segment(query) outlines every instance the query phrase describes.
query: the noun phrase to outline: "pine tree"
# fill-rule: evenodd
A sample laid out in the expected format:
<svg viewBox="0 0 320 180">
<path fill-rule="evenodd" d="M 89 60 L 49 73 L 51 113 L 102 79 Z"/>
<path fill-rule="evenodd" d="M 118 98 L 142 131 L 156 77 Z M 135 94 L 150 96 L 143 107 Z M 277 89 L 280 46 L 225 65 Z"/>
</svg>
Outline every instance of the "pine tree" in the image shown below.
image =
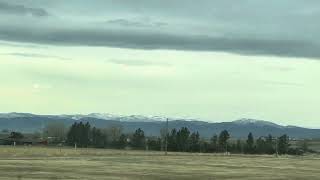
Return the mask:
<svg viewBox="0 0 320 180">
<path fill-rule="evenodd" d="M 274 143 L 272 135 L 269 134 L 267 138 L 266 137 L 265 148 L 265 153 L 268 154 L 274 154 L 275 152 Z"/>
<path fill-rule="evenodd" d="M 124 134 L 121 134 L 119 138 L 119 140 L 116 146 L 118 148 L 122 149 L 126 147 L 128 142 L 127 141 L 128 137 Z"/>
<path fill-rule="evenodd" d="M 253 134 L 250 132 L 248 136 L 248 138 L 246 142 L 246 153 L 251 154 L 255 153 L 254 152 L 254 141 Z"/>
<path fill-rule="evenodd" d="M 286 134 L 282 135 L 280 138 L 279 136 L 278 143 L 278 150 L 279 154 L 287 154 L 289 150 L 290 145 L 289 142 L 289 136 L 288 136 Z"/>
<path fill-rule="evenodd" d="M 77 143 L 76 137 L 76 133 L 77 123 L 75 122 L 70 128 L 67 134 L 67 142 L 68 144 L 73 146 L 76 142 Z"/>
<path fill-rule="evenodd" d="M 168 150 L 171 151 L 178 151 L 177 142 L 177 131 L 174 127 L 174 129 L 172 129 L 170 135 L 168 135 Z"/>
<path fill-rule="evenodd" d="M 227 142 L 230 137 L 230 135 L 228 131 L 226 130 L 225 130 L 221 132 L 219 136 L 219 147 L 220 151 L 225 152 L 227 151 L 227 148 L 228 142 Z"/>
<path fill-rule="evenodd" d="M 89 123 L 90 122 L 86 122 L 86 123 L 83 127 L 83 133 L 82 131 L 83 137 L 83 145 L 84 147 L 88 147 L 90 144 L 90 140 L 89 135 L 91 127 Z M 99 131 L 99 137 L 100 139 L 102 135 L 101 134 L 100 129 Z"/>
<path fill-rule="evenodd" d="M 260 137 L 261 138 L 257 139 L 256 143 L 257 145 L 256 152 L 259 154 L 265 154 L 266 152 L 266 140 L 265 142 L 264 138 Z"/>
<path fill-rule="evenodd" d="M 190 141 L 189 145 L 190 143 L 189 151 L 192 152 L 199 152 L 200 150 L 200 136 L 198 132 L 195 133 L 195 132 L 191 134 L 190 137 Z"/>
<path fill-rule="evenodd" d="M 243 153 L 243 148 L 242 143 L 240 139 L 238 139 L 236 145 L 236 152 L 239 153 Z"/>
<path fill-rule="evenodd" d="M 136 148 L 137 149 L 144 149 L 145 147 L 145 137 L 144 132 L 143 130 L 139 128 L 139 129 L 136 130 L 132 137 L 132 139 L 131 143 L 132 147 Z"/>
<path fill-rule="evenodd" d="M 75 122 L 70 128 L 70 129 L 67 135 L 67 140 L 68 144 L 73 146 L 73 145 L 77 144 L 78 147 L 88 147 L 88 146 L 90 143 L 89 135 L 90 129 L 90 124 L 88 123 L 84 124 L 81 122 L 79 123 Z"/>
<path fill-rule="evenodd" d="M 218 152 L 218 137 L 216 134 L 214 135 L 213 136 L 210 140 L 210 152 Z"/>
<path fill-rule="evenodd" d="M 188 150 L 188 143 L 190 132 L 187 127 L 182 127 L 177 133 L 177 141 L 178 151 L 185 152 Z"/>
</svg>

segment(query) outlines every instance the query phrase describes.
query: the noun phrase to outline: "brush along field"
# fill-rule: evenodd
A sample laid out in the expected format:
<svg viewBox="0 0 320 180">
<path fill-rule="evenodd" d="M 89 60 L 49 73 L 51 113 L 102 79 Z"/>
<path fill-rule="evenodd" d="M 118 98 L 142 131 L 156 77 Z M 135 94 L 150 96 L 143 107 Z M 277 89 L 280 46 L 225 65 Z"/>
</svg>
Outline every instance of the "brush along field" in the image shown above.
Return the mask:
<svg viewBox="0 0 320 180">
<path fill-rule="evenodd" d="M 45 147 L 10 147 L 0 146 L 0 179 L 79 179 L 83 180 L 90 179 L 126 179 L 130 180 L 145 179 L 147 180 L 160 179 L 184 180 L 191 179 L 203 180 L 208 179 L 244 179 L 242 180 L 255 179 L 320 179 L 320 157 L 316 155 L 310 155 L 302 157 L 297 157 L 289 156 L 277 158 L 273 156 L 256 156 L 234 155 L 227 156 L 214 154 L 169 153 L 167 157 L 160 152 L 133 151 L 119 150 L 89 149 L 51 148 Z"/>
</svg>

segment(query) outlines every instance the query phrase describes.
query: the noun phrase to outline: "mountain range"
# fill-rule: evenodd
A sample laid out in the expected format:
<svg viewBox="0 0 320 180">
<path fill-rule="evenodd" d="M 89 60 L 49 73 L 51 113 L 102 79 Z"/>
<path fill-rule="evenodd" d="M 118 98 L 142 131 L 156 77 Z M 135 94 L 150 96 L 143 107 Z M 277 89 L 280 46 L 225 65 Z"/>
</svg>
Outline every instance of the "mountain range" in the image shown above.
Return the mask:
<svg viewBox="0 0 320 180">
<path fill-rule="evenodd" d="M 77 114 L 75 115 L 40 115 L 25 113 L 0 113 L 0 130 L 18 131 L 26 133 L 39 132 L 48 124 L 56 122 L 64 123 L 67 127 L 76 122 L 89 122 L 93 126 L 100 128 L 104 128 L 114 126 L 119 126 L 123 127 L 124 132 L 129 133 L 133 132 L 140 127 L 148 136 L 159 136 L 161 129 L 166 127 L 166 117 L 156 116 L 143 116 L 137 115 L 125 116 L 109 114 L 94 113 L 86 115 Z M 249 132 L 252 132 L 255 137 L 266 136 L 269 134 L 276 136 L 286 134 L 293 138 L 301 139 L 302 138 L 306 138 L 311 139 L 320 138 L 320 129 L 311 129 L 293 126 L 283 126 L 267 121 L 251 119 L 242 119 L 231 122 L 225 122 L 213 123 L 192 119 L 175 119 L 169 118 L 169 129 L 176 128 L 186 127 L 192 131 L 198 131 L 202 137 L 209 138 L 223 130 L 228 130 L 233 138 L 246 138 Z"/>
</svg>

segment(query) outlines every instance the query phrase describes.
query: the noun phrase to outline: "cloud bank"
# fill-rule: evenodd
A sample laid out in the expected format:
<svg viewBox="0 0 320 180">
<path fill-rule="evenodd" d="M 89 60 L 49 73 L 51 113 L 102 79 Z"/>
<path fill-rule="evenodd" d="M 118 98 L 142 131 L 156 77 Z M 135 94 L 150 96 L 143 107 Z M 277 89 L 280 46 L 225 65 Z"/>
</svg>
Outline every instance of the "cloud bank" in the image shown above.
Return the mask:
<svg viewBox="0 0 320 180">
<path fill-rule="evenodd" d="M 0 0 L 0 14 L 9 14 L 26 15 L 30 15 L 40 17 L 48 16 L 49 14 L 45 9 L 39 8 L 28 7 L 24 5 L 11 4 L 10 1 L 6 2 L 1 2 Z"/>
<path fill-rule="evenodd" d="M 313 0 L 306 2 L 295 0 L 286 0 L 280 1 L 272 0 L 264 2 L 250 0 L 246 1 L 202 1 L 197 3 L 187 0 L 170 2 L 153 0 L 149 1 L 141 0 L 135 2 L 129 1 L 103 1 L 95 0 L 91 3 L 84 1 L 42 1 L 36 0 L 32 1 L 26 0 L 23 5 L 20 1 L 0 0 L 0 11 L 3 15 L 0 19 L 0 40 L 18 42 L 64 46 L 101 46 L 152 50 L 157 49 L 167 49 L 187 51 L 213 51 L 226 52 L 250 55 L 278 56 L 312 58 L 320 59 L 320 36 L 318 32 L 320 26 L 317 21 L 320 17 L 320 2 Z M 33 18 L 47 16 L 47 18 Z M 52 12 L 53 16 L 48 15 Z M 32 17 L 26 16 L 31 14 Z"/>
</svg>

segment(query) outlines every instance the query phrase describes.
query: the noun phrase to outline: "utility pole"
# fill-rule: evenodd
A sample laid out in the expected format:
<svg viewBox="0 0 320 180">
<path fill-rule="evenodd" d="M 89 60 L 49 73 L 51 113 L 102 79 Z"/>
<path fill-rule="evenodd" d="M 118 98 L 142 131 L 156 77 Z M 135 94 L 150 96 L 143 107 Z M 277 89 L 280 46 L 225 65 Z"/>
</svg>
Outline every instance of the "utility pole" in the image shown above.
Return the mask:
<svg viewBox="0 0 320 180">
<path fill-rule="evenodd" d="M 165 155 L 167 155 L 168 145 L 168 117 L 166 120 L 166 130 L 165 143 Z"/>
</svg>

